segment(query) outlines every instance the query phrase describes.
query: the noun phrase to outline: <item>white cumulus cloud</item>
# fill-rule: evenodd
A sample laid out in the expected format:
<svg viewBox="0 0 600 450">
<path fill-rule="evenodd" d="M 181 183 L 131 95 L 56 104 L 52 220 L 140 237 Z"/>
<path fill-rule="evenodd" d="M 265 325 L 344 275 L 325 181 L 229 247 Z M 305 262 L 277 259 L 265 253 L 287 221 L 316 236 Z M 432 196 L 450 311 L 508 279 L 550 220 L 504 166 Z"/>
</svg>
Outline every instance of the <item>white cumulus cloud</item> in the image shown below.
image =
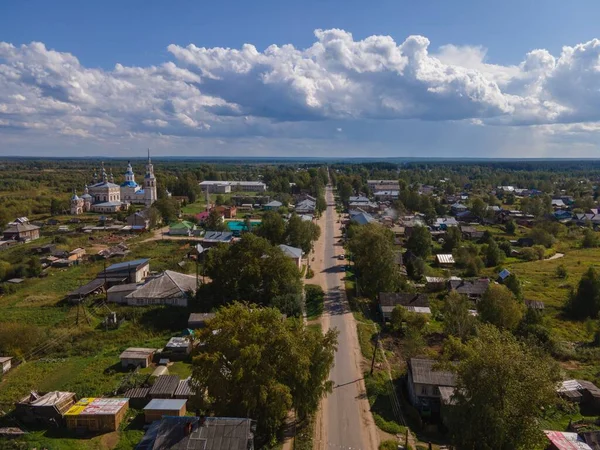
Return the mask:
<svg viewBox="0 0 600 450">
<path fill-rule="evenodd" d="M 50 49 L 40 42 L 17 46 L 0 41 L 0 127 L 12 145 L 31 136 L 67 137 L 116 143 L 123 139 L 159 136 L 161 140 L 199 138 L 213 139 L 223 142 L 257 136 L 274 139 L 329 139 L 332 125 L 338 133 L 347 130 L 340 139 L 359 129 L 369 129 L 373 124 L 409 121 L 461 123 L 481 129 L 487 125 L 531 128 L 535 134 L 579 136 L 597 132 L 600 128 L 600 41 L 595 39 L 572 47 L 567 46 L 556 56 L 543 49 L 534 49 L 513 65 L 500 65 L 489 61 L 487 49 L 477 46 L 457 46 L 448 44 L 434 50 L 425 36 L 409 36 L 401 43 L 388 36 L 372 36 L 357 41 L 345 29 L 315 30 L 315 42 L 307 48 L 272 45 L 261 51 L 249 43 L 238 49 L 169 45 L 170 59 L 159 65 L 139 67 L 116 64 L 112 70 L 84 67 L 75 55 Z"/>
</svg>

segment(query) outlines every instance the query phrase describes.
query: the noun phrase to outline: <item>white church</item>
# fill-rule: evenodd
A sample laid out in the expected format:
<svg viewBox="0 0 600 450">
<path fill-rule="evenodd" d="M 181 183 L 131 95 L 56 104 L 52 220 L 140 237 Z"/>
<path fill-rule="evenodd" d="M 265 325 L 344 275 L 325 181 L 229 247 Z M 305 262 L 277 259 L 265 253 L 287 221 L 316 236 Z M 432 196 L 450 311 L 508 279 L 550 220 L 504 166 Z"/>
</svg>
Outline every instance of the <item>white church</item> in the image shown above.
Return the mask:
<svg viewBox="0 0 600 450">
<path fill-rule="evenodd" d="M 157 186 L 149 150 L 143 186 L 140 186 L 135 180 L 135 175 L 129 162 L 125 174 L 125 181 L 119 185 L 114 183 L 112 172 L 108 175 L 102 164 L 100 177 L 95 174 L 91 184 L 85 186 L 84 194 L 80 197 L 74 192 L 71 201 L 71 214 L 76 215 L 86 212 L 113 213 L 128 208 L 129 204 L 142 204 L 149 208 L 157 199 Z"/>
</svg>

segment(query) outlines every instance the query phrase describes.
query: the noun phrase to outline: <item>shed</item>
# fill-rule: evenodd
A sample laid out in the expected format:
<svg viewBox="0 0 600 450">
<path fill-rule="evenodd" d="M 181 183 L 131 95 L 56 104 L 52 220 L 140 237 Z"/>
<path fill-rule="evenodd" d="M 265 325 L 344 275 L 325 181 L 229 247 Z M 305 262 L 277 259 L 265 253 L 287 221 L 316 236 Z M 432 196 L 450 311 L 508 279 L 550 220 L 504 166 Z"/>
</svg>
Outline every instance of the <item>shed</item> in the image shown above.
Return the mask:
<svg viewBox="0 0 600 450">
<path fill-rule="evenodd" d="M 121 353 L 120 358 L 121 364 L 123 368 L 127 368 L 131 366 L 145 368 L 149 366 L 156 351 L 156 349 L 148 348 L 129 348 Z"/>
<path fill-rule="evenodd" d="M 163 352 L 168 354 L 170 360 L 184 359 L 191 353 L 192 347 L 192 341 L 187 337 L 172 337 L 165 346 Z"/>
<path fill-rule="evenodd" d="M 160 420 L 164 416 L 173 416 L 180 417 L 186 415 L 186 407 L 187 399 L 152 399 L 144 408 L 145 423 L 150 423 L 156 420 Z"/>
<path fill-rule="evenodd" d="M 549 446 L 547 448 L 550 450 L 592 450 L 592 448 L 588 445 L 579 437 L 577 433 L 545 430 L 544 432 L 549 442 Z"/>
<path fill-rule="evenodd" d="M 435 256 L 436 262 L 438 265 L 443 266 L 452 266 L 456 263 L 452 254 L 436 254 Z"/>
<path fill-rule="evenodd" d="M 130 407 L 137 409 L 141 409 L 146 406 L 149 401 L 149 394 L 150 388 L 144 387 L 137 387 L 127 390 L 123 395 L 123 397 L 128 398 L 130 402 Z"/>
<path fill-rule="evenodd" d="M 191 378 L 189 377 L 179 381 L 179 384 L 175 392 L 174 397 L 180 399 L 188 399 L 194 395 L 194 392 L 191 385 Z"/>
<path fill-rule="evenodd" d="M 126 398 L 83 398 L 70 408 L 65 415 L 67 428 L 97 432 L 107 432 L 116 431 L 124 418 L 129 407 L 129 400 Z"/>
<path fill-rule="evenodd" d="M 70 301 L 75 302 L 88 296 L 94 294 L 101 292 L 105 286 L 105 280 L 100 278 L 95 279 L 67 294 L 67 297 Z"/>
<path fill-rule="evenodd" d="M 33 391 L 15 404 L 15 412 L 18 418 L 26 423 L 31 423 L 56 424 L 61 423 L 63 415 L 75 404 L 76 398 L 76 394 L 71 392 L 64 392 L 54 391 L 42 394 Z"/>
<path fill-rule="evenodd" d="M 126 296 L 137 290 L 140 285 L 136 283 L 127 283 L 129 284 L 117 285 L 113 286 L 107 290 L 107 298 L 108 302 L 120 304 L 126 304 L 127 302 Z"/>
<path fill-rule="evenodd" d="M 175 375 L 160 375 L 155 381 L 149 392 L 149 396 L 154 399 L 154 398 L 158 398 L 167 399 L 172 398 L 179 385 L 179 377 Z"/>
<path fill-rule="evenodd" d="M 210 320 L 215 317 L 215 313 L 191 313 L 188 319 L 188 328 L 192 329 L 196 329 L 203 328 L 208 320 Z"/>
<path fill-rule="evenodd" d="M 12 366 L 12 357 L 4 356 L 0 356 L 0 366 L 1 370 L 0 373 L 4 374 L 10 370 Z"/>
</svg>

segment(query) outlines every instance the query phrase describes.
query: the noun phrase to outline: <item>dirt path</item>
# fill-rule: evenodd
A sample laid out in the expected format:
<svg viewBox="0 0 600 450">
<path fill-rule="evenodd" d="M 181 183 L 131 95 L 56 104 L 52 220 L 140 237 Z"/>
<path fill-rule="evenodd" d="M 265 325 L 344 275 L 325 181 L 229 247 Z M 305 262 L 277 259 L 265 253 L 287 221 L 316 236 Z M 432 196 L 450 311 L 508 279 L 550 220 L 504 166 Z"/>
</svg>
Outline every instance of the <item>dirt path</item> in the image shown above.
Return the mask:
<svg viewBox="0 0 600 450">
<path fill-rule="evenodd" d="M 545 261 L 549 261 L 559 259 L 564 257 L 565 255 L 562 253 L 557 253 L 552 256 L 546 259 L 545 260 Z"/>
</svg>

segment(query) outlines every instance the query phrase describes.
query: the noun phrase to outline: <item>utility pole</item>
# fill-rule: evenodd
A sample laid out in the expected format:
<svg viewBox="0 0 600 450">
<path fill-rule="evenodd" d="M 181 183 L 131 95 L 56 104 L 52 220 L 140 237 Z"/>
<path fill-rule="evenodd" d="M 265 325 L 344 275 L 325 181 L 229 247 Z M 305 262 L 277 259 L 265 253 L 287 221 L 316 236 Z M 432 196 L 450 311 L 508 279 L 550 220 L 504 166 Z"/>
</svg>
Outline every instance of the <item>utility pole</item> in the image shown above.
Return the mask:
<svg viewBox="0 0 600 450">
<path fill-rule="evenodd" d="M 376 337 L 375 345 L 374 343 L 373 355 L 371 365 L 370 374 L 372 375 L 374 370 L 374 366 L 377 352 L 379 343 L 380 335 L 379 330 Z"/>
</svg>

